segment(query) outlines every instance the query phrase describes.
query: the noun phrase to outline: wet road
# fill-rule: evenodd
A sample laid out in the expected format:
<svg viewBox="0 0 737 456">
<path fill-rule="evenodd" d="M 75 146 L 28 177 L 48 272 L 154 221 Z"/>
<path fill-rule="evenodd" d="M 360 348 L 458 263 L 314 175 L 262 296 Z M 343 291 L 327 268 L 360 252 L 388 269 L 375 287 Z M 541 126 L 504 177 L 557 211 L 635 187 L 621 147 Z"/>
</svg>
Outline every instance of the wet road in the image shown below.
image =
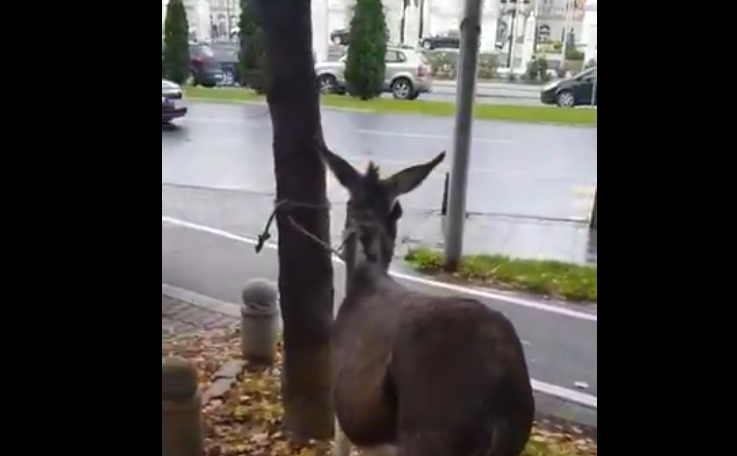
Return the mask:
<svg viewBox="0 0 737 456">
<path fill-rule="evenodd" d="M 467 210 L 472 213 L 573 220 L 585 220 L 590 212 L 596 177 L 596 129 L 478 121 L 474 126 Z M 261 193 L 274 193 L 270 119 L 265 107 L 254 105 L 226 105 L 198 103 L 191 105 L 189 115 L 177 122 L 180 127 L 171 131 L 162 131 L 162 183 L 239 190 Z M 386 173 L 428 159 L 441 150 L 452 150 L 452 118 L 375 114 L 324 110 L 323 125 L 329 146 L 362 169 L 369 160 L 375 160 Z M 418 210 L 439 210 L 445 173 L 451 162 L 447 160 L 421 188 L 404 198 L 405 207 Z M 345 193 L 330 178 L 328 185 L 332 202 L 345 201 Z"/>
</svg>

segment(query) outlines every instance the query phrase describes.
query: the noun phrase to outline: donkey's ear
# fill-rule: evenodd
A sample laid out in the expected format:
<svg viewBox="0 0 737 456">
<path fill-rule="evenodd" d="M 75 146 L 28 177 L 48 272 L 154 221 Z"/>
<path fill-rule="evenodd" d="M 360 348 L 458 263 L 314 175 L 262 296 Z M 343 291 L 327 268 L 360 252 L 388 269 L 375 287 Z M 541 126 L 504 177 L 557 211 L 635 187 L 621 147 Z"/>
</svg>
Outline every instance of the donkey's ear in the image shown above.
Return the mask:
<svg viewBox="0 0 737 456">
<path fill-rule="evenodd" d="M 330 151 L 322 142 L 318 142 L 318 148 L 319 152 L 324 162 L 342 186 L 349 190 L 353 188 L 360 182 L 362 175 L 351 164 L 341 157 Z"/>
<path fill-rule="evenodd" d="M 445 156 L 445 150 L 432 160 L 426 163 L 406 168 L 389 177 L 384 180 L 393 198 L 406 194 L 418 187 L 443 160 Z"/>
</svg>

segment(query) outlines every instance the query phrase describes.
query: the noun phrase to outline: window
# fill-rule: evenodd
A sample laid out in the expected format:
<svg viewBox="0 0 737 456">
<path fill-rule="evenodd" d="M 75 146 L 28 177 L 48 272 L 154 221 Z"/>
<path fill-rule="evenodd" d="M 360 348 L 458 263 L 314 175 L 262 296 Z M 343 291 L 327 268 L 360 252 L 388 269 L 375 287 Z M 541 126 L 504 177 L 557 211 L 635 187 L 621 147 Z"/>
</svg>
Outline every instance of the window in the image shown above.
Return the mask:
<svg viewBox="0 0 737 456">
<path fill-rule="evenodd" d="M 405 55 L 401 52 L 396 51 L 392 50 L 388 50 L 386 54 L 385 62 L 388 63 L 400 63 L 406 61 L 406 59 Z"/>
<path fill-rule="evenodd" d="M 202 43 L 199 43 L 194 45 L 190 46 L 190 53 L 192 57 L 214 57 L 214 53 L 212 49 L 206 44 Z"/>
<path fill-rule="evenodd" d="M 578 79 L 584 81 L 589 81 L 596 80 L 597 78 L 597 68 L 593 67 L 580 73 Z"/>
<path fill-rule="evenodd" d="M 546 24 L 542 24 L 538 26 L 538 40 L 542 42 L 546 42 L 550 41 L 550 26 Z"/>
</svg>

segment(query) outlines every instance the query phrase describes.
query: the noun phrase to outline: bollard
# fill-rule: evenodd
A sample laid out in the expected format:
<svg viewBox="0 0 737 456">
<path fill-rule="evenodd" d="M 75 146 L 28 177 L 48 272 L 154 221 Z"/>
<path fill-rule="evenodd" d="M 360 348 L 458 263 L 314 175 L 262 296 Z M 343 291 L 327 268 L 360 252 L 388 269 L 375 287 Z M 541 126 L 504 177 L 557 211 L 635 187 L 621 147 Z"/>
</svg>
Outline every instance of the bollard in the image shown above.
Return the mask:
<svg viewBox="0 0 737 456">
<path fill-rule="evenodd" d="M 449 187 L 449 173 L 445 173 L 443 192 L 441 203 L 441 231 L 443 239 L 446 237 L 447 221 L 448 197 Z"/>
<path fill-rule="evenodd" d="M 279 326 L 278 292 L 275 284 L 263 279 L 255 279 L 248 282 L 244 288 L 242 295 L 243 305 L 241 309 L 241 352 L 244 360 L 257 363 L 273 364 L 276 359 L 277 338 Z"/>
<path fill-rule="evenodd" d="M 591 219 L 590 218 L 589 228 L 592 230 L 598 230 L 597 213 L 598 191 L 598 186 L 595 192 L 594 204 L 593 205 Z"/>
<path fill-rule="evenodd" d="M 178 357 L 162 357 L 162 456 L 203 456 L 205 451 L 201 411 L 201 399 L 198 389 L 197 373 L 195 367 L 188 360 Z"/>
<path fill-rule="evenodd" d="M 441 203 L 441 214 L 444 218 L 447 214 L 448 204 L 449 180 L 449 173 L 445 173 L 443 192 Z"/>
</svg>

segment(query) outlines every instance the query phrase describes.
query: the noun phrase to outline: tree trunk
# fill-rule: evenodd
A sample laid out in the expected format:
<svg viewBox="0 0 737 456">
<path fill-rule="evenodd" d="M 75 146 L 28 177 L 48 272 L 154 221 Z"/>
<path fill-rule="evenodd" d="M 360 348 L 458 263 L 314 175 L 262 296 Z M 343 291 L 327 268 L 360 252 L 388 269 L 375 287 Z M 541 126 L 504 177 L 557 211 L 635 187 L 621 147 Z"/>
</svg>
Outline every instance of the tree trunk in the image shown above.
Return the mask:
<svg viewBox="0 0 737 456">
<path fill-rule="evenodd" d="M 311 12 L 310 0 L 256 0 L 256 6 L 265 31 L 269 81 L 267 95 L 273 128 L 273 144 L 277 194 L 277 200 L 313 204 L 320 208 L 285 208 L 277 214 L 280 300 L 284 323 L 284 368 L 282 383 L 286 430 L 294 441 L 299 442 L 309 439 L 327 439 L 333 436 L 333 415 L 330 394 L 330 333 L 333 315 L 333 274 L 330 251 L 292 226 L 290 216 L 298 225 L 326 242 L 330 242 L 325 168 L 318 154 L 316 138 L 322 136 L 319 103 L 312 47 Z"/>
</svg>

